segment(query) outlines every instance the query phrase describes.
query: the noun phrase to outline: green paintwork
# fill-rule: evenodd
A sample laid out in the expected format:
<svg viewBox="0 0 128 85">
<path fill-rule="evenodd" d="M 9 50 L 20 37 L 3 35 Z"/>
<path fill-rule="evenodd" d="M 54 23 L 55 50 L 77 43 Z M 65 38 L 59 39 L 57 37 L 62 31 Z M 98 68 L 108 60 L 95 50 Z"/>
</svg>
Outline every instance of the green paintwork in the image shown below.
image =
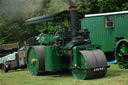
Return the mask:
<svg viewBox="0 0 128 85">
<path fill-rule="evenodd" d="M 124 37 L 126 39 L 128 39 L 128 32 L 127 32 Z"/>
<path fill-rule="evenodd" d="M 27 51 L 27 67 L 29 71 L 32 75 L 38 75 L 39 63 L 37 54 L 34 48 L 32 46 L 31 48 L 30 46 L 29 51 Z M 32 60 L 34 59 L 35 60 L 34 64 L 32 64 Z"/>
<path fill-rule="evenodd" d="M 104 21 L 105 21 L 104 17 L 106 16 L 104 16 L 90 17 L 82 19 L 81 22 L 82 29 L 83 29 L 87 28 L 90 32 L 90 38 L 92 42 L 92 44 L 96 44 L 101 45 L 101 47 L 104 52 L 108 52 L 113 51 L 113 49 L 115 46 L 115 38 L 119 36 L 122 37 L 124 37 L 127 32 L 128 34 L 128 26 L 127 21 L 128 23 L 128 14 L 119 14 L 117 15 L 113 15 L 114 17 L 114 28 L 105 28 Z"/>
<path fill-rule="evenodd" d="M 59 47 L 51 46 L 46 46 L 45 49 L 45 67 L 46 71 L 57 72 L 55 71 L 60 71 L 64 69 L 68 69 L 69 65 L 69 62 L 66 62 L 62 63 L 62 59 L 66 56 L 61 56 L 60 53 L 60 48 Z"/>
<path fill-rule="evenodd" d="M 61 69 L 60 66 L 59 66 L 61 62 L 60 61 L 60 56 L 56 56 L 56 51 L 54 47 L 55 46 L 46 46 L 45 49 L 45 67 L 47 71 L 56 71 Z"/>
<path fill-rule="evenodd" d="M 72 67 L 78 68 L 77 67 L 79 68 L 80 67 L 84 69 L 86 69 L 86 65 L 85 64 L 86 62 L 83 55 L 80 53 L 79 54 L 78 47 L 74 47 L 73 50 L 73 56 L 74 54 L 73 58 Z M 73 76 L 78 79 L 80 80 L 84 80 L 86 76 L 86 70 L 73 69 L 72 72 Z"/>
</svg>

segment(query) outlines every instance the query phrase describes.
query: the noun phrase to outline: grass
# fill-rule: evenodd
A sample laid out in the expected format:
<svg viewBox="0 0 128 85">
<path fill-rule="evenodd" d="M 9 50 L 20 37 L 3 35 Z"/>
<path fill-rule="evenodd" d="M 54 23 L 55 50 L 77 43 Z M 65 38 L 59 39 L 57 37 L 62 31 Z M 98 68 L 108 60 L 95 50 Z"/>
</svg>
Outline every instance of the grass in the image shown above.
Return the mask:
<svg viewBox="0 0 128 85">
<path fill-rule="evenodd" d="M 126 69 L 121 69 L 116 65 L 111 65 L 107 72 L 106 76 L 104 78 L 100 78 L 91 80 L 78 80 L 74 79 L 74 78 L 71 73 L 63 74 L 54 74 L 42 76 L 31 76 L 27 70 L 22 70 L 10 71 L 7 73 L 1 73 L 0 71 L 0 85 L 128 85 L 128 70 Z"/>
</svg>

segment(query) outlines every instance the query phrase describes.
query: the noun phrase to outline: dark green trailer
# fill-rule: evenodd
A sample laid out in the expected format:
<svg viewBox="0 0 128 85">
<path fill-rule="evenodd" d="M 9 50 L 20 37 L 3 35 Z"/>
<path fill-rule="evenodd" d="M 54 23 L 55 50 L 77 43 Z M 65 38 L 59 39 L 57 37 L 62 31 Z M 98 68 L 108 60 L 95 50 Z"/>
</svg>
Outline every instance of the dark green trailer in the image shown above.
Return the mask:
<svg viewBox="0 0 128 85">
<path fill-rule="evenodd" d="M 120 38 L 125 36 L 128 32 L 128 11 L 122 11 L 118 12 L 105 13 L 97 14 L 91 14 L 85 15 L 85 18 L 81 19 L 81 23 L 82 29 L 83 29 L 87 28 L 90 32 L 90 38 L 92 42 L 92 44 L 96 44 L 100 45 L 102 50 L 105 52 L 111 52 L 113 51 L 115 46 L 115 42 L 116 38 Z"/>
</svg>

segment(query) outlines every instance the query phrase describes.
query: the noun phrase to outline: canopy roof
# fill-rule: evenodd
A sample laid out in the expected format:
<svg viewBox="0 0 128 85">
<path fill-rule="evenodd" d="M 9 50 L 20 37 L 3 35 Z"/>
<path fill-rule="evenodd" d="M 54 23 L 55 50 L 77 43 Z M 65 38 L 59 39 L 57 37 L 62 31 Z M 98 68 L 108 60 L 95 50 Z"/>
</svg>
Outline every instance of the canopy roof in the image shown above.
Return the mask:
<svg viewBox="0 0 128 85">
<path fill-rule="evenodd" d="M 64 10 L 64 11 L 53 14 L 45 16 L 40 16 L 31 18 L 25 21 L 25 24 L 30 24 L 42 22 L 47 21 L 55 20 L 59 20 L 66 16 L 67 17 L 71 16 L 70 15 L 70 11 L 68 10 Z M 81 18 L 82 18 L 85 16 L 83 15 L 82 14 L 78 12 L 78 16 Z"/>
</svg>

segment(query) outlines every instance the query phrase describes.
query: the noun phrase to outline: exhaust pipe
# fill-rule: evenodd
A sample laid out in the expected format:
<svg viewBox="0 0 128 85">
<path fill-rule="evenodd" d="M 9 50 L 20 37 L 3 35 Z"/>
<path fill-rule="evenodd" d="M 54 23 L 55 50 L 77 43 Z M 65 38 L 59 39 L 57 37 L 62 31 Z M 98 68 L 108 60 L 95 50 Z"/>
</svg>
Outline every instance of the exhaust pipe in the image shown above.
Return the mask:
<svg viewBox="0 0 128 85">
<path fill-rule="evenodd" d="M 77 34 L 78 29 L 77 16 L 77 10 L 75 6 L 72 6 L 68 9 L 70 9 L 71 23 L 72 31 L 72 40 L 75 39 L 75 38 Z"/>
</svg>

